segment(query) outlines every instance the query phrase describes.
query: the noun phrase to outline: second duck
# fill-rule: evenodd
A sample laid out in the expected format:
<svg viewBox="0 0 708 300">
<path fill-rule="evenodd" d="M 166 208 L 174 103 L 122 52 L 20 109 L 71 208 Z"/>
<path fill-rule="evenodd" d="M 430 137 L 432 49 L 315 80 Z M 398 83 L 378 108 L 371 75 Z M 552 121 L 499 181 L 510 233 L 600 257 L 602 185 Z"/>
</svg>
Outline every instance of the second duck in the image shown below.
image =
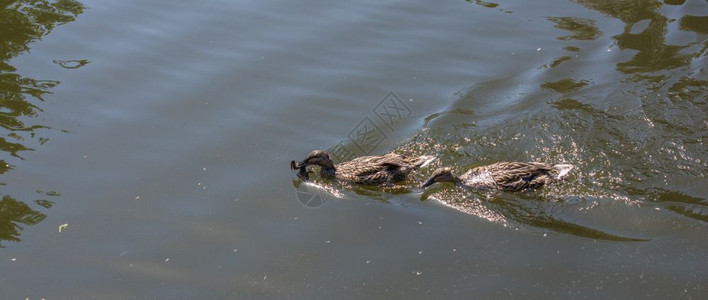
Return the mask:
<svg viewBox="0 0 708 300">
<path fill-rule="evenodd" d="M 563 179 L 574 166 L 567 164 L 560 164 L 552 165 L 544 163 L 532 162 L 500 162 L 489 165 L 477 167 L 472 169 L 460 176 L 455 176 L 452 172 L 450 168 L 439 168 L 433 174 L 421 187 L 426 187 L 438 182 L 452 182 L 460 186 L 472 189 L 493 190 L 499 190 L 513 192 L 541 187 L 545 184 Z"/>
</svg>

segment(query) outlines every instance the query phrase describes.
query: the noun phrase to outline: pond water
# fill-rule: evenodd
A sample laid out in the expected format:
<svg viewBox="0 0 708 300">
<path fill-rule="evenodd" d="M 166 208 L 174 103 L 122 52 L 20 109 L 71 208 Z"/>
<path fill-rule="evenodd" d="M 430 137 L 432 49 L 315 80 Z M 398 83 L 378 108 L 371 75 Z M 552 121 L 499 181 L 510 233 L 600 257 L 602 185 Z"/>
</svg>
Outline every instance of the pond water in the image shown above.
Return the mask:
<svg viewBox="0 0 708 300">
<path fill-rule="evenodd" d="M 0 299 L 251 298 L 640 298 L 703 299 L 708 298 L 708 146 L 708 1 L 649 1 L 386 1 L 106 1 L 6 1 L 0 9 L 0 247 Z M 397 187 L 348 187 L 315 179 L 316 185 L 301 182 L 289 167 L 290 160 L 301 160 L 313 149 L 328 149 L 336 159 L 391 152 L 438 156 L 437 161 Z M 473 192 L 440 183 L 426 190 L 416 187 L 438 166 L 448 166 L 457 172 L 499 161 L 539 161 L 576 165 L 566 182 L 523 193 Z"/>
</svg>

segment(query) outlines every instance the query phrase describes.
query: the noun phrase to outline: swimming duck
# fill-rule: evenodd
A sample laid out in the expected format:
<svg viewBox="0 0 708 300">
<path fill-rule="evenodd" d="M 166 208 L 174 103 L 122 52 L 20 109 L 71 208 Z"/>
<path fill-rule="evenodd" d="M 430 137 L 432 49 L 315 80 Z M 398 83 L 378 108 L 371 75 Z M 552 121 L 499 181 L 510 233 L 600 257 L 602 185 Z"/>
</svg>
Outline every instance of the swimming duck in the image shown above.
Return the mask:
<svg viewBox="0 0 708 300">
<path fill-rule="evenodd" d="M 470 170 L 459 177 L 454 175 L 450 168 L 438 168 L 433 174 L 421 187 L 427 187 L 437 182 L 452 182 L 460 186 L 472 189 L 493 190 L 499 190 L 513 192 L 540 187 L 547 183 L 560 180 L 575 166 L 567 164 L 560 164 L 552 165 L 543 163 L 531 162 L 500 162 L 489 165 L 477 167 Z"/>
<path fill-rule="evenodd" d="M 426 165 L 435 160 L 435 157 L 429 156 L 422 156 L 414 157 L 391 153 L 381 156 L 367 156 L 359 157 L 349 161 L 340 163 L 335 165 L 326 151 L 322 150 L 315 150 L 308 154 L 306 159 L 298 163 L 291 161 L 291 169 L 295 170 L 299 170 L 298 176 L 305 179 L 307 178 L 305 168 L 310 165 L 316 165 L 320 166 L 320 177 L 328 179 L 332 179 L 344 182 L 366 185 L 382 185 L 389 184 L 405 180 L 410 172 Z"/>
</svg>

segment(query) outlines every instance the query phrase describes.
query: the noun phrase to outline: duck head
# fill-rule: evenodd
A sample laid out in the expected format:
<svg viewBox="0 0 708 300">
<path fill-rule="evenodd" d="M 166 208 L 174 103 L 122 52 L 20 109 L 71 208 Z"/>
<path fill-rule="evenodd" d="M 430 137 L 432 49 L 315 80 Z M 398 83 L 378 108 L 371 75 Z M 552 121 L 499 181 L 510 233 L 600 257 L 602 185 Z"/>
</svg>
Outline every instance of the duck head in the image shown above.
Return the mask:
<svg viewBox="0 0 708 300">
<path fill-rule="evenodd" d="M 437 182 L 451 182 L 455 183 L 461 180 L 451 172 L 453 171 L 449 168 L 437 168 L 433 173 L 431 177 L 421 185 L 421 189 L 427 187 Z"/>
<path fill-rule="evenodd" d="M 318 165 L 324 168 L 334 168 L 334 164 L 326 151 L 322 150 L 315 150 L 310 152 L 306 159 L 298 163 L 291 162 L 291 168 L 296 169 L 302 168 L 311 165 Z"/>
</svg>

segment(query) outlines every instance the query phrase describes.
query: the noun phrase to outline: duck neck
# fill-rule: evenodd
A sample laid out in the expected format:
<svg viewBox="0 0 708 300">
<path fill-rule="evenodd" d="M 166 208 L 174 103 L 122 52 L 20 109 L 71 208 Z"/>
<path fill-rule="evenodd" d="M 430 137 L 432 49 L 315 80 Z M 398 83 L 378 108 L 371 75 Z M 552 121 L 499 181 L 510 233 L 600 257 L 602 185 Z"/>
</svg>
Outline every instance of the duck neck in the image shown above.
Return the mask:
<svg viewBox="0 0 708 300">
<path fill-rule="evenodd" d="M 323 165 L 320 169 L 320 176 L 323 178 L 331 179 L 335 179 L 336 168 L 334 166 L 328 167 L 324 167 Z"/>
</svg>

